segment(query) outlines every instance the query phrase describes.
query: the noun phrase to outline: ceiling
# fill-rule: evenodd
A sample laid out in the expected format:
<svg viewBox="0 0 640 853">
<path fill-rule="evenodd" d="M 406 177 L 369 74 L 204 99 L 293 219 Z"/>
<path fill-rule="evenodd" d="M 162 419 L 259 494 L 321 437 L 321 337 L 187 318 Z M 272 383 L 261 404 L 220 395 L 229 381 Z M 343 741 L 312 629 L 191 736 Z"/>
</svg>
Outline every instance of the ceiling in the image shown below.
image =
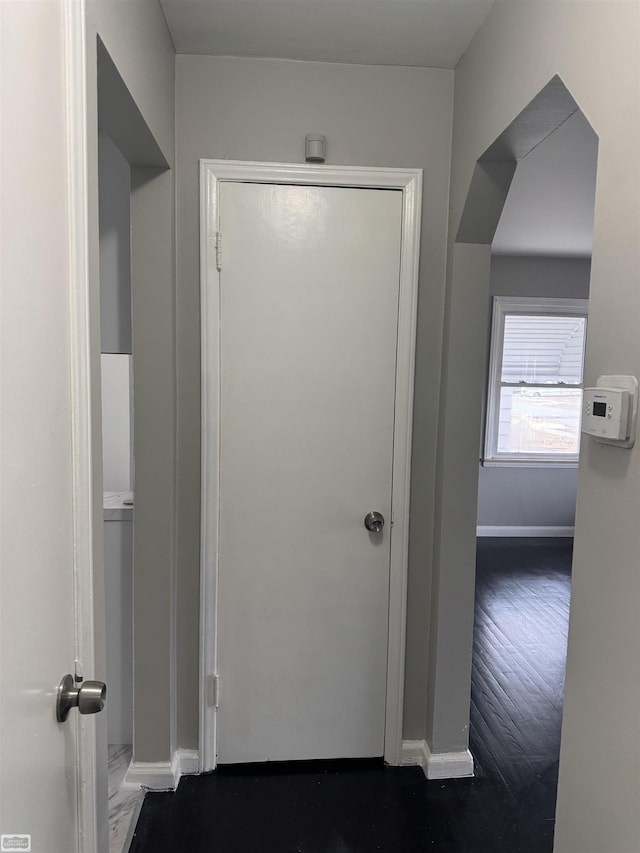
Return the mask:
<svg viewBox="0 0 640 853">
<path fill-rule="evenodd" d="M 493 0 L 160 0 L 177 53 L 367 64 L 454 68 L 493 5 Z M 495 254 L 586 256 L 591 254 L 597 147 L 597 138 L 581 112 L 577 112 L 519 162 L 492 245 Z"/>
<path fill-rule="evenodd" d="M 217 55 L 347 63 L 454 68 L 493 4 L 493 0 L 160 0 L 177 53 Z"/>
<path fill-rule="evenodd" d="M 519 161 L 492 244 L 492 251 L 497 254 L 536 255 L 587 257 L 591 255 L 592 246 L 598 140 L 587 119 L 578 110 L 525 157 Z"/>
</svg>

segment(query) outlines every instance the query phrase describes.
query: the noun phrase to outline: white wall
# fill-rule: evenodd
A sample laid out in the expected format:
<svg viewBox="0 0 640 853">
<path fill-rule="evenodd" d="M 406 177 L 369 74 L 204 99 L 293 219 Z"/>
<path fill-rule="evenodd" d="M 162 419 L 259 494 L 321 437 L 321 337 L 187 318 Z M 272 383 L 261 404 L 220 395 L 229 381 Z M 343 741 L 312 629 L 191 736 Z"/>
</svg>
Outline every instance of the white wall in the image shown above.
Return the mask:
<svg viewBox="0 0 640 853">
<path fill-rule="evenodd" d="M 198 625 L 199 575 L 200 459 L 199 451 L 200 395 L 198 159 L 203 157 L 288 162 L 303 162 L 305 135 L 313 130 L 328 137 L 327 163 L 378 166 L 419 167 L 425 170 L 414 429 L 412 512 L 406 673 L 405 736 L 423 737 L 426 708 L 426 681 L 428 626 L 425 617 L 429 604 L 437 402 L 441 352 L 453 72 L 430 69 L 220 58 L 180 55 L 176 61 L 178 185 L 178 432 L 179 588 L 178 641 L 180 692 L 180 746 L 197 746 Z"/>
<path fill-rule="evenodd" d="M 574 3 L 569 0 L 497 0 L 457 69 L 452 162 L 450 234 L 455 236 L 477 159 L 555 74 L 561 77 L 599 137 L 598 164 L 585 379 L 590 384 L 602 373 L 640 374 L 640 193 L 640 100 L 637 93 L 640 76 L 640 8 L 636 1 Z M 555 853 L 629 853 L 640 849 L 640 726 L 640 684 L 639 651 L 640 553 L 640 442 L 630 452 L 589 442 L 584 446 L 579 468 L 571 610 L 555 842 Z M 472 595 L 476 507 L 467 505 L 466 493 L 474 491 L 477 465 L 458 465 L 452 457 L 441 479 L 452 486 L 461 510 L 455 536 L 469 546 L 470 564 L 439 563 L 435 568 L 434 610 L 438 624 L 434 639 L 436 672 L 448 675 L 431 696 L 431 729 L 436 732 L 461 717 L 466 696 L 459 683 L 459 662 L 471 656 Z M 449 279 L 450 303 L 447 324 L 455 323 L 469 296 L 469 279 L 458 280 L 452 268 Z M 444 379 L 445 395 L 467 381 L 450 359 Z M 467 413 L 472 422 L 480 417 L 480 402 Z M 442 441 L 451 425 L 444 419 Z M 466 440 L 477 441 L 475 427 Z M 455 702 L 439 702 L 446 696 L 455 696 Z"/>
<path fill-rule="evenodd" d="M 131 422 L 131 359 L 130 355 L 114 354 L 102 354 L 101 362 L 102 390 L 103 484 L 104 491 L 129 491 L 132 487 Z"/>
<path fill-rule="evenodd" d="M 487 467 L 479 466 L 478 525 L 496 527 L 570 527 L 574 526 L 577 483 L 577 465 L 572 468 L 554 468 L 550 467 L 528 468 L 515 466 Z M 590 258 L 553 258 L 497 255 L 493 254 L 491 263 L 490 294 L 506 296 L 588 298 L 589 290 Z"/>
</svg>

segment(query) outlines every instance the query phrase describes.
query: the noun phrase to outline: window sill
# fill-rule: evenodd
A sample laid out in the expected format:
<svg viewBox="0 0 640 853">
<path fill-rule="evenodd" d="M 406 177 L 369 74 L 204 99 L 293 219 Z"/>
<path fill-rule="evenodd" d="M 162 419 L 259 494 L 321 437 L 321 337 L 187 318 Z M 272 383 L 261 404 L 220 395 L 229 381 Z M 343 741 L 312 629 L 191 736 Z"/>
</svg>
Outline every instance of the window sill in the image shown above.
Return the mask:
<svg viewBox="0 0 640 853">
<path fill-rule="evenodd" d="M 529 459 L 487 459 L 479 461 L 482 467 L 509 467 L 532 468 L 561 468 L 574 469 L 578 467 L 578 460 L 551 460 L 547 459 L 543 460 Z"/>
</svg>

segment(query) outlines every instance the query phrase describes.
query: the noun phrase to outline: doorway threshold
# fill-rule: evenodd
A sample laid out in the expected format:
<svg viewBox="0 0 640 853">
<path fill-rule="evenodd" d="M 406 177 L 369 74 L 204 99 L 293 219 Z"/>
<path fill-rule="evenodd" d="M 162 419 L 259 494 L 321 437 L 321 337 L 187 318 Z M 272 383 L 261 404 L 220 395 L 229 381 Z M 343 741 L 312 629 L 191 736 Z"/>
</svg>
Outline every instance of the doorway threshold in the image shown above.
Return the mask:
<svg viewBox="0 0 640 853">
<path fill-rule="evenodd" d="M 108 746 L 108 775 L 109 853 L 127 853 L 144 799 L 145 791 L 138 785 L 126 784 L 124 780 L 132 758 L 132 744 L 122 744 Z"/>
</svg>

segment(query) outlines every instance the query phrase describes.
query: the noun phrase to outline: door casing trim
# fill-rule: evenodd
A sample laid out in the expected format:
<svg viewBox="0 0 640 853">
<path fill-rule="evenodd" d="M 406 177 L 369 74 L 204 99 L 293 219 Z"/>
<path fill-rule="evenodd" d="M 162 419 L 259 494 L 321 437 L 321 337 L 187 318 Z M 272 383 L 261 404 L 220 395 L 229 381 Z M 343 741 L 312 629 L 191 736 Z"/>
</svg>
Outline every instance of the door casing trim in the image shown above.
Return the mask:
<svg viewBox="0 0 640 853">
<path fill-rule="evenodd" d="M 406 622 L 411 448 L 422 184 L 422 170 L 389 168 L 270 163 L 201 159 L 200 165 L 201 391 L 201 568 L 200 575 L 199 748 L 201 773 L 216 767 L 216 709 L 212 700 L 214 680 L 217 670 L 217 591 L 218 577 L 220 410 L 219 381 L 219 272 L 216 266 L 216 235 L 219 230 L 218 188 L 223 181 L 331 186 L 401 190 L 403 194 L 393 459 L 392 500 L 393 529 L 390 558 L 389 632 L 387 660 L 385 741 L 384 758 L 387 764 L 401 764 Z"/>
<path fill-rule="evenodd" d="M 80 663 L 86 675 L 95 672 L 95 633 L 97 629 L 94 616 L 94 477 L 92 427 L 93 422 L 91 368 L 91 298 L 90 291 L 87 180 L 88 171 L 86 85 L 86 0 L 64 0 L 63 15 L 66 156 L 67 166 L 69 261 L 70 354 L 72 487 L 72 505 L 74 552 L 74 600 L 76 665 Z M 88 853 L 100 849 L 101 830 L 100 817 L 106 814 L 106 796 L 103 809 L 97 799 L 101 790 L 97 749 L 96 718 L 76 715 L 72 723 L 77 731 L 77 809 L 79 853 Z"/>
</svg>

